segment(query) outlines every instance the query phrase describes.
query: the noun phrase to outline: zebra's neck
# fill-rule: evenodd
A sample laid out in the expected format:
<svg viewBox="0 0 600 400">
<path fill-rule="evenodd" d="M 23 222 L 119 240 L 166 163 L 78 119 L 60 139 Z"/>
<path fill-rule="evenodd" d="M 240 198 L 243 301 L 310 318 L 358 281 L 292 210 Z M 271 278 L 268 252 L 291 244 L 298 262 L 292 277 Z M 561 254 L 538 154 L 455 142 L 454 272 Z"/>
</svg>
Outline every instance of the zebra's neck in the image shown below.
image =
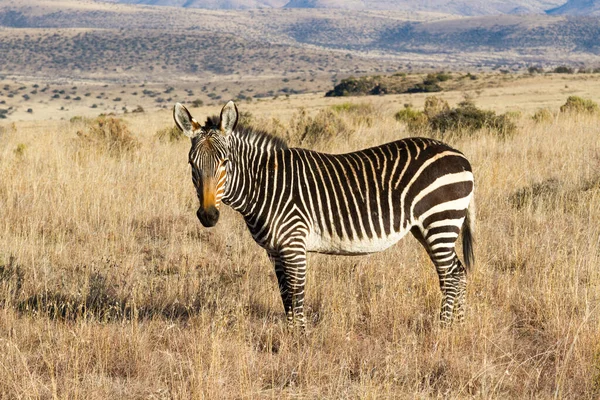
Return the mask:
<svg viewBox="0 0 600 400">
<path fill-rule="evenodd" d="M 242 126 L 231 134 L 229 146 L 230 150 L 229 162 L 227 168 L 227 178 L 223 203 L 246 216 L 251 214 L 256 205 L 256 198 L 260 188 L 267 178 L 269 173 L 267 167 L 269 159 L 279 150 L 288 148 L 286 142 L 282 139 L 265 132 Z"/>
</svg>

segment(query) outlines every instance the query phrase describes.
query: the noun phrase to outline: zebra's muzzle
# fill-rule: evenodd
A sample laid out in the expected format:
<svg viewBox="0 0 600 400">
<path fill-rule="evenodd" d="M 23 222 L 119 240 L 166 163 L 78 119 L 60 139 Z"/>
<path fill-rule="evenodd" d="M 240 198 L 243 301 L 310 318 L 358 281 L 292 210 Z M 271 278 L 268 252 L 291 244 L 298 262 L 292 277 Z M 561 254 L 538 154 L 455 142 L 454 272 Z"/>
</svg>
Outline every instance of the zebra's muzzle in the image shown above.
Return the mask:
<svg viewBox="0 0 600 400">
<path fill-rule="evenodd" d="M 206 210 L 201 208 L 197 209 L 197 216 L 200 221 L 204 227 L 211 227 L 215 226 L 218 221 L 219 217 L 219 210 L 214 206 L 209 206 Z"/>
</svg>

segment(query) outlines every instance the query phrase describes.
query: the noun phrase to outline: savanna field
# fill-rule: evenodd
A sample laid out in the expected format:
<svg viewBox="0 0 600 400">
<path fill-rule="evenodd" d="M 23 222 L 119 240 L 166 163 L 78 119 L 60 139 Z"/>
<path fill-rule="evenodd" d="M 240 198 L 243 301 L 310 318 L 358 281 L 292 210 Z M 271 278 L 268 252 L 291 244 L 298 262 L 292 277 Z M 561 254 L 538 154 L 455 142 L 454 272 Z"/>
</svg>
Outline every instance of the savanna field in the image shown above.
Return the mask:
<svg viewBox="0 0 600 400">
<path fill-rule="evenodd" d="M 461 124 L 433 132 L 423 110 L 428 95 L 325 98 L 318 94 L 237 104 L 246 121 L 287 138 L 290 144 L 331 152 L 346 152 L 414 135 L 437 136 L 462 151 L 473 164 L 476 186 L 475 266 L 468 277 L 466 322 L 443 330 L 437 322 L 441 297 L 437 275 L 425 251 L 411 235 L 382 253 L 354 258 L 309 254 L 306 296 L 307 334 L 287 331 L 275 275 L 265 252 L 254 243 L 240 215 L 225 207 L 217 227 L 204 229 L 196 218 L 197 200 L 187 160 L 190 140 L 178 138 L 169 109 L 96 119 L 92 117 L 0 123 L 0 398 L 138 399 L 399 398 L 537 398 L 596 399 L 600 394 L 600 112 L 592 107 L 559 111 L 571 94 L 598 101 L 599 77 L 586 80 L 549 77 L 481 90 L 466 97 L 477 109 L 493 111 L 504 117 L 471 132 Z M 456 111 L 465 94 L 454 91 L 439 95 Z M 218 112 L 222 104 L 190 109 L 198 120 Z"/>
</svg>

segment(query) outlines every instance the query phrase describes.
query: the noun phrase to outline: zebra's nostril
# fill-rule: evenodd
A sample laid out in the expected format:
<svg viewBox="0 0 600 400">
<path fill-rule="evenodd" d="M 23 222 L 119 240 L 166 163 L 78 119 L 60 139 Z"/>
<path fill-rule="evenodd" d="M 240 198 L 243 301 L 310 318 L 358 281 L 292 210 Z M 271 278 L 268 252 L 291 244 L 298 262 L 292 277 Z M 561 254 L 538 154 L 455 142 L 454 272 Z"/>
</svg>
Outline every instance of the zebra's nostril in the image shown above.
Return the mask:
<svg viewBox="0 0 600 400">
<path fill-rule="evenodd" d="M 204 210 L 199 208 L 196 213 L 198 218 L 202 224 L 202 225 L 206 227 L 210 227 L 215 226 L 218 221 L 219 217 L 219 212 L 217 208 L 212 206 Z"/>
</svg>

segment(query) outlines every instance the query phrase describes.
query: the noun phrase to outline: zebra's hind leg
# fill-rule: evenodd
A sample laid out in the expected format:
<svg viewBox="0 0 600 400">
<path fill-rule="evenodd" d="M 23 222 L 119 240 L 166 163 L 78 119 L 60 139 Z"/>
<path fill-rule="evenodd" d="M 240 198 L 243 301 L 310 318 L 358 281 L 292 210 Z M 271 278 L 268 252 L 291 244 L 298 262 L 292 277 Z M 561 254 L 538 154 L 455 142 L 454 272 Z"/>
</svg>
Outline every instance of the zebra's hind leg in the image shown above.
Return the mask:
<svg viewBox="0 0 600 400">
<path fill-rule="evenodd" d="M 436 268 L 438 274 L 442 296 L 440 319 L 442 325 L 450 325 L 455 315 L 458 322 L 464 321 L 464 309 L 466 289 L 466 270 L 458 258 L 455 249 L 456 240 L 458 239 L 459 230 L 453 226 L 449 226 L 442 229 L 438 228 L 429 229 L 426 234 L 416 227 L 411 230 L 413 234 L 425 248 Z"/>
</svg>

